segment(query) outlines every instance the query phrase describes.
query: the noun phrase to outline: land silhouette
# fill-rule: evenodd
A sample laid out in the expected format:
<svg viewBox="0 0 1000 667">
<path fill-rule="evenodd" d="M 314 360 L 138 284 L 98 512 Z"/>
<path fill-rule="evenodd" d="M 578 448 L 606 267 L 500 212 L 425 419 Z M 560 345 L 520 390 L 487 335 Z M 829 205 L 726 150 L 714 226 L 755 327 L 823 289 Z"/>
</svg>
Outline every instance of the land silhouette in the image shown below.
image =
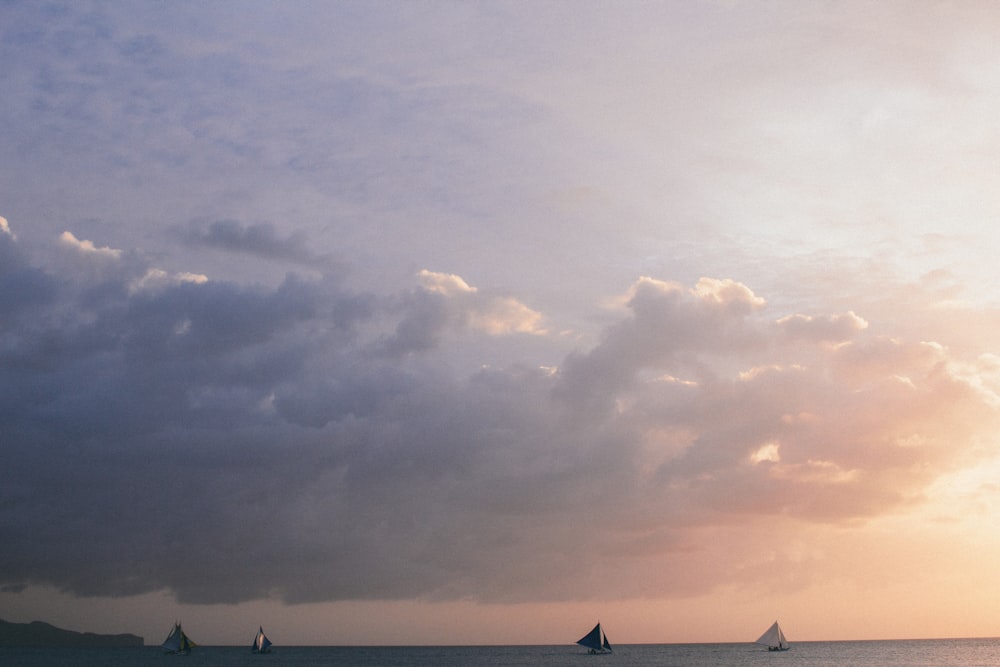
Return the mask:
<svg viewBox="0 0 1000 667">
<path fill-rule="evenodd" d="M 143 637 L 130 634 L 120 634 L 108 635 L 62 629 L 41 621 L 35 621 L 28 623 L 12 623 L 0 619 L 0 647 L 131 647 L 144 645 Z"/>
</svg>

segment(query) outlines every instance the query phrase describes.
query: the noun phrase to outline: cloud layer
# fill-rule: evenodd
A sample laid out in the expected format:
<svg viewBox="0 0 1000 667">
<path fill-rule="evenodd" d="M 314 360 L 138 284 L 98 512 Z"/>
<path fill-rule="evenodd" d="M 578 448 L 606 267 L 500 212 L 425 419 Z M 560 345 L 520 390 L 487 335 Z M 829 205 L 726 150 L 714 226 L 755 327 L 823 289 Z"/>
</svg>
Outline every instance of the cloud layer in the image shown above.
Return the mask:
<svg viewBox="0 0 1000 667">
<path fill-rule="evenodd" d="M 163 271 L 134 250 L 122 251 L 63 234 L 61 248 L 75 258 L 47 269 L 17 240 L 15 223 L 0 228 L 0 424 L 5 481 L 0 490 L 0 586 L 49 584 L 78 595 L 125 595 L 168 589 L 182 601 L 207 603 L 279 598 L 289 602 L 420 597 L 509 602 L 688 594 L 743 580 L 755 559 L 753 526 L 790 522 L 806 526 L 861 521 L 919 502 L 928 483 L 978 457 L 976 434 L 995 419 L 994 361 L 956 359 L 941 345 L 877 332 L 854 312 L 771 314 L 765 296 L 731 279 L 705 278 L 690 286 L 644 277 L 635 282 L 597 342 L 538 366 L 515 359 L 475 369 L 449 362 L 455 349 L 486 348 L 513 338 L 525 345 L 556 336 L 542 314 L 514 296 L 475 287 L 459 275 L 423 270 L 411 290 L 393 294 L 354 291 L 331 273 L 306 278 L 292 273 L 277 285 L 247 284 Z M 304 236 L 281 238 L 248 225 L 227 223 L 183 241 L 229 252 L 273 253 L 297 260 L 309 254 Z M 707 535 L 726 536 L 726 553 L 705 546 Z"/>
<path fill-rule="evenodd" d="M 996 271 L 1000 237 L 996 174 L 1000 5 L 902 2 L 492 3 L 118 3 L 51 0 L 0 6 L 0 471 L 0 604 L 9 620 L 52 619 L 70 628 L 155 635 L 176 616 L 204 628 L 204 642 L 242 643 L 239 627 L 275 622 L 280 643 L 547 642 L 576 637 L 576 618 L 595 614 L 641 641 L 735 641 L 757 632 L 761 617 L 794 618 L 801 639 L 994 634 L 1000 467 Z"/>
</svg>

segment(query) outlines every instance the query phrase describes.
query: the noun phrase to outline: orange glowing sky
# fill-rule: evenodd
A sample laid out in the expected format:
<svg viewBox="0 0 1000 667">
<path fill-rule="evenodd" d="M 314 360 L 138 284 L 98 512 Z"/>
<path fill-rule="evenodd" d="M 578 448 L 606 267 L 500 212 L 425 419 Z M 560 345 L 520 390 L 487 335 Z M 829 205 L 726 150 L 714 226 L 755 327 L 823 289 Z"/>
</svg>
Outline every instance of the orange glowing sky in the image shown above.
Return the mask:
<svg viewBox="0 0 1000 667">
<path fill-rule="evenodd" d="M 132 632 L 158 644 L 177 618 L 201 644 L 245 644 L 262 623 L 275 644 L 571 644 L 599 619 L 615 643 L 752 641 L 777 617 L 790 640 L 996 636 L 1000 503 L 1000 312 L 996 295 L 1000 202 L 996 180 L 1000 8 L 987 3 L 707 2 L 678 3 L 308 4 L 253 2 L 182 6 L 91 3 L 7 4 L 0 8 L 0 125 L 0 465 L 0 618 L 96 632 Z"/>
</svg>

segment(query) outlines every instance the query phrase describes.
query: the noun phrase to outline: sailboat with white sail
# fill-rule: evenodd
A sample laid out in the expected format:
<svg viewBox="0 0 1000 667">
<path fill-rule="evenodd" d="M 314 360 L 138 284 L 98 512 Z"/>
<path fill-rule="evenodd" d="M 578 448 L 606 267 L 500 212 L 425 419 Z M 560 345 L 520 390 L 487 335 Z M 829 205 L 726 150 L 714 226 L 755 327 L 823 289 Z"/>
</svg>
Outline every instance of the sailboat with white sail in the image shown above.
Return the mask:
<svg viewBox="0 0 1000 667">
<path fill-rule="evenodd" d="M 596 626 L 576 643 L 589 649 L 588 654 L 600 654 L 613 652 L 606 634 L 603 630 L 600 621 Z"/>
<path fill-rule="evenodd" d="M 784 633 L 776 620 L 755 642 L 759 644 L 766 645 L 769 651 L 787 651 L 790 647 Z"/>
<path fill-rule="evenodd" d="M 161 646 L 166 654 L 173 654 L 186 655 L 190 653 L 191 649 L 197 646 L 184 632 L 180 623 L 176 621 L 173 629 Z"/>
<path fill-rule="evenodd" d="M 270 647 L 273 643 L 265 636 L 261 625 L 253 641 L 252 648 L 252 654 L 266 654 L 271 652 Z"/>
</svg>

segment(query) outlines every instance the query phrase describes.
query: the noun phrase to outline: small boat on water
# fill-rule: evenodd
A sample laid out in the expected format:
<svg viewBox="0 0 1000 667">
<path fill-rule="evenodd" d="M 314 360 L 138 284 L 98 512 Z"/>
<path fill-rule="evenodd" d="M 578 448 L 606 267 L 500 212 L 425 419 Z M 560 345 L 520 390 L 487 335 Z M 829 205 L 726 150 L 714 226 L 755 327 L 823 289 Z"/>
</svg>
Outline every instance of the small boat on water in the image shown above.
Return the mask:
<svg viewBox="0 0 1000 667">
<path fill-rule="evenodd" d="M 191 649 L 197 646 L 184 632 L 180 623 L 176 621 L 173 629 L 161 646 L 166 654 L 186 655 L 190 653 Z"/>
<path fill-rule="evenodd" d="M 252 648 L 252 654 L 266 654 L 271 652 L 270 647 L 272 643 L 263 632 L 261 625 L 253 641 Z"/>
<path fill-rule="evenodd" d="M 784 634 L 776 620 L 755 642 L 759 644 L 766 645 L 769 651 L 787 651 L 790 647 Z"/>
<path fill-rule="evenodd" d="M 600 654 L 613 652 L 607 637 L 602 628 L 600 621 L 587 635 L 586 635 L 576 642 L 578 644 L 588 648 L 588 654 Z"/>
</svg>

